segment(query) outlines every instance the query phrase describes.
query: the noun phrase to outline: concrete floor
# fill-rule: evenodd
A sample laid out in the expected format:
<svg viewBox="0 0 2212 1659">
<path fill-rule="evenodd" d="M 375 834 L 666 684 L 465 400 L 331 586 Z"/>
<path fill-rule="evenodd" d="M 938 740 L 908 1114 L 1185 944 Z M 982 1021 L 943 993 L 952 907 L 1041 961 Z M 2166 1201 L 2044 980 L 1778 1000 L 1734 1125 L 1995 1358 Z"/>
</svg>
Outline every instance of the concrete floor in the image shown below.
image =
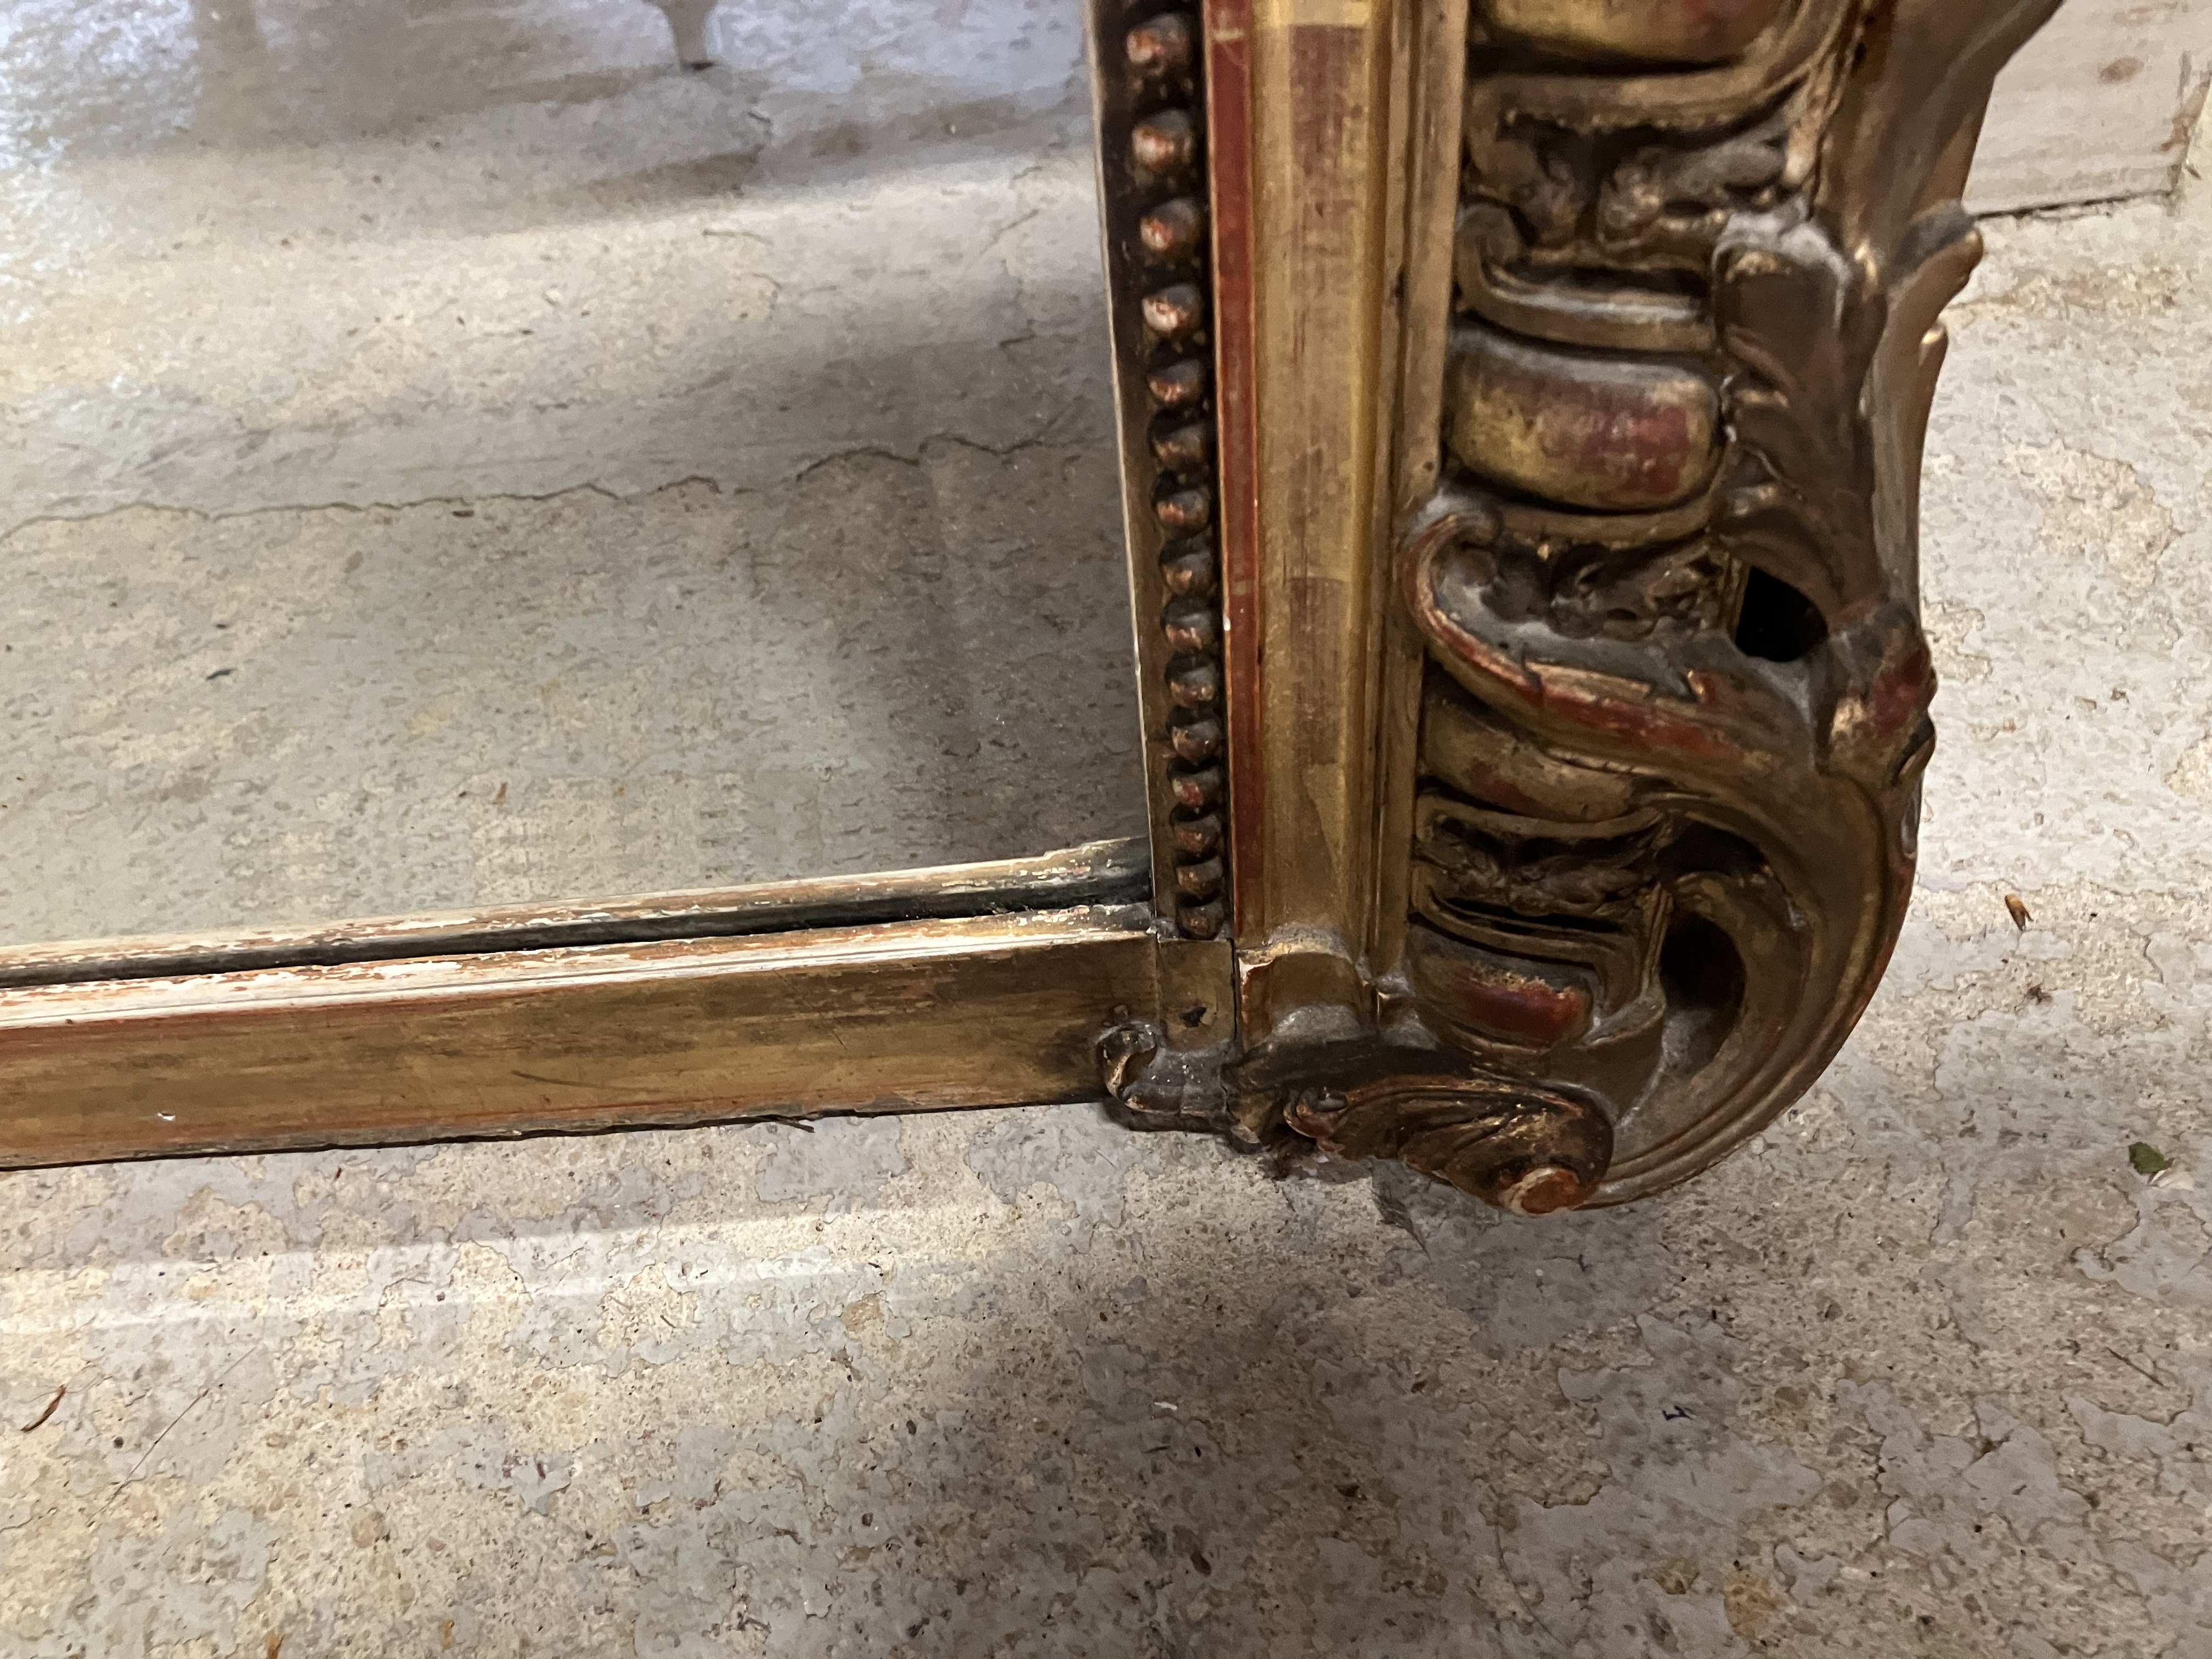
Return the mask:
<svg viewBox="0 0 2212 1659">
<path fill-rule="evenodd" d="M 1079 13 L 1042 0 L 734 4 L 721 22 L 728 67 L 678 70 L 662 15 L 637 0 L 14 1 L 0 26 L 0 707 L 16 763 L 0 782 L 0 944 L 569 898 L 1031 853 L 1144 829 Z"/>
<path fill-rule="evenodd" d="M 1206 1141 L 1125 1134 L 1085 1107 L 12 1174 L 0 1192 L 0 1650 L 12 1656 L 531 1655 L 1296 1659 L 2206 1659 L 2212 1630 L 2212 201 L 1992 224 L 1992 260 L 1966 301 L 1930 445 L 1926 585 L 1944 678 L 1917 902 L 1890 977 L 1842 1061 L 1760 1145 L 1684 1191 L 1620 1213 L 1512 1223 L 1390 1170 L 1269 1170 Z M 2154 1179 L 2130 1167 L 2135 1141 L 2174 1160 Z"/>
<path fill-rule="evenodd" d="M 2197 1659 L 2212 1654 L 2212 212 L 2201 204 L 1993 224 L 1991 263 L 1966 304 L 1931 444 L 1926 580 L 1945 675 L 1918 901 L 1887 985 L 1836 1069 L 1761 1145 L 1684 1191 L 1620 1213 L 1512 1223 L 1389 1169 L 1270 1172 L 1207 1141 L 1126 1134 L 1085 1107 L 26 1173 L 0 1178 L 0 1644 L 10 1655 L 322 1655 L 1195 1656 L 1233 1659 L 1649 1659 L 1652 1655 Z M 2174 1161 L 2154 1180 L 2130 1167 L 2138 1140 Z"/>
</svg>

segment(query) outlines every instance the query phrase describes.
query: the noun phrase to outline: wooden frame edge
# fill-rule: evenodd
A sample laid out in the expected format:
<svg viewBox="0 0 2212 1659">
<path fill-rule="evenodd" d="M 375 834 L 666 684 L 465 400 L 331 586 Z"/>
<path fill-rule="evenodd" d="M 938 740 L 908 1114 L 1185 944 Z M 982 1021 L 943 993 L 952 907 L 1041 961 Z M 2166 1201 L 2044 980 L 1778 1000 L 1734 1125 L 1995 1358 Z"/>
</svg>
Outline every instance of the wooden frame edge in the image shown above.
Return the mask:
<svg viewBox="0 0 2212 1659">
<path fill-rule="evenodd" d="M 708 939 L 683 939 L 19 988 L 0 993 L 0 1167 L 153 1156 L 463 1138 L 851 1111 L 907 1111 L 1100 1097 L 1097 1039 L 1112 1024 L 1175 1000 L 1194 1030 L 1230 1022 L 1226 975 L 1206 971 L 1211 948 L 1160 940 L 1145 908 L 1087 908 Z"/>
<path fill-rule="evenodd" d="M 1141 902 L 1150 865 L 1147 842 L 1124 839 L 1095 842 L 1035 856 L 907 870 L 619 896 L 596 900 L 351 920 L 307 927 L 274 927 L 230 933 L 103 939 L 0 948 L 0 988 L 240 972 L 260 968 L 324 966 L 440 956 L 468 956 L 608 944 L 722 938 L 845 926 Z"/>
<path fill-rule="evenodd" d="M 1092 76 L 1094 123 L 1138 689 L 1142 720 L 1156 909 L 1185 938 L 1220 939 L 1231 927 L 1232 858 L 1228 838 L 1234 744 L 1224 719 L 1223 538 L 1232 507 L 1224 475 L 1236 471 L 1234 414 L 1219 377 L 1223 297 L 1216 289 L 1216 255 L 1223 242 L 1220 197 L 1213 191 L 1211 63 L 1199 0 L 1084 0 Z M 1243 314 L 1232 290 L 1227 314 Z"/>
</svg>

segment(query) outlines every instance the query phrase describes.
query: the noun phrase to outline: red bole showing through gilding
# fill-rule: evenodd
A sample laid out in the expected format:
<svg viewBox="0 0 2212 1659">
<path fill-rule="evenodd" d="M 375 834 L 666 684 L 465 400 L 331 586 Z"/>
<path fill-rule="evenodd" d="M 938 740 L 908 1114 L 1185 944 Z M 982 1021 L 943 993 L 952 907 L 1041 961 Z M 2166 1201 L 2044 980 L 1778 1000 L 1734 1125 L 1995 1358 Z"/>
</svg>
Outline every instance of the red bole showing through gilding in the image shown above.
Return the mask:
<svg viewBox="0 0 2212 1659">
<path fill-rule="evenodd" d="M 1232 928 L 1241 933 L 1255 911 L 1265 854 L 1260 833 L 1264 790 L 1259 690 L 1260 594 L 1258 544 L 1256 351 L 1255 301 L 1251 38 L 1252 0 L 1205 0 L 1204 21 L 1213 270 L 1219 501 L 1218 524 L 1224 643 L 1231 852 Z"/>
</svg>

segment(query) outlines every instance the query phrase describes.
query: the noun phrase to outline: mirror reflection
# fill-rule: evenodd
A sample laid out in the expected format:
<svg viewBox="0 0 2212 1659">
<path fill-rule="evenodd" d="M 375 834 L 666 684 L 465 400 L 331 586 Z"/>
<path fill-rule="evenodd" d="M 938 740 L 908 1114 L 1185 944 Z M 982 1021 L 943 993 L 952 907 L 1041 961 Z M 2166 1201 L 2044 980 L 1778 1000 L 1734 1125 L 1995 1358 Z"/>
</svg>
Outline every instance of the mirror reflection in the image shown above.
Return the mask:
<svg viewBox="0 0 2212 1659">
<path fill-rule="evenodd" d="M 1035 853 L 1145 828 L 1081 19 L 1073 0 L 729 0 L 711 15 L 628 0 L 14 0 L 0 18 L 0 943 L 318 922 L 343 917 L 604 896 Z"/>
</svg>

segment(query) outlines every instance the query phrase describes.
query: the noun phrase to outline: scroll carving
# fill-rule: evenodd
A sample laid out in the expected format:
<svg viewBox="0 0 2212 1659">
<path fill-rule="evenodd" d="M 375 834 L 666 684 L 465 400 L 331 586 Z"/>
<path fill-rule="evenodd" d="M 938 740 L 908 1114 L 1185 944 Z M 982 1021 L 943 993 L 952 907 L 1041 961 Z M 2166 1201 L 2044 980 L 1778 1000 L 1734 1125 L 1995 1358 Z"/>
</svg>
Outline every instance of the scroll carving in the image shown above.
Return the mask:
<svg viewBox="0 0 2212 1659">
<path fill-rule="evenodd" d="M 1425 652 L 1400 1021 L 1389 1042 L 1431 1078 L 1409 1102 L 1339 1089 L 1334 1113 L 1293 1106 L 1289 1121 L 1340 1150 L 1410 1148 L 1459 1124 L 1562 1147 L 1521 1152 L 1522 1165 L 1588 1171 L 1595 1111 L 1610 1130 L 1602 1167 L 1579 1182 L 1548 1176 L 1536 1207 L 1637 1198 L 1700 1170 L 1774 1118 L 1832 1060 L 1877 983 L 1908 901 L 1934 678 L 1917 621 L 1915 514 L 1921 437 L 1945 343 L 1936 314 L 1972 270 L 1979 240 L 1956 200 L 1990 79 L 2056 0 L 1477 0 L 1471 33 L 1438 483 L 1402 541 L 1398 579 Z M 1518 1189 L 1431 1164 L 1444 1179 L 1510 1203 Z"/>
<path fill-rule="evenodd" d="M 1637 1199 L 1695 1174 L 1772 1121 L 1832 1060 L 1878 983 L 1909 901 L 1935 678 L 1917 618 L 1917 513 L 1922 440 L 1946 343 L 1937 316 L 1972 270 L 1980 241 L 1958 200 L 1993 78 L 2058 0 L 1470 0 L 1455 138 L 1424 104 L 1404 130 L 1434 135 L 1435 192 L 1414 184 L 1408 270 L 1435 270 L 1434 293 L 1407 292 L 1410 366 L 1400 418 L 1402 518 L 1388 578 L 1417 653 L 1378 714 L 1384 777 L 1379 888 L 1394 896 L 1367 940 L 1299 982 L 1327 992 L 1308 1006 L 1285 999 L 1267 939 L 1238 941 L 1239 960 L 1277 977 L 1254 1049 L 1175 1057 L 1158 1029 L 1124 1029 L 1102 1048 L 1114 1091 L 1133 1121 L 1186 1127 L 1208 1120 L 1250 1141 L 1291 1131 L 1346 1157 L 1392 1157 L 1507 1208 L 1534 1212 Z"/>
</svg>

